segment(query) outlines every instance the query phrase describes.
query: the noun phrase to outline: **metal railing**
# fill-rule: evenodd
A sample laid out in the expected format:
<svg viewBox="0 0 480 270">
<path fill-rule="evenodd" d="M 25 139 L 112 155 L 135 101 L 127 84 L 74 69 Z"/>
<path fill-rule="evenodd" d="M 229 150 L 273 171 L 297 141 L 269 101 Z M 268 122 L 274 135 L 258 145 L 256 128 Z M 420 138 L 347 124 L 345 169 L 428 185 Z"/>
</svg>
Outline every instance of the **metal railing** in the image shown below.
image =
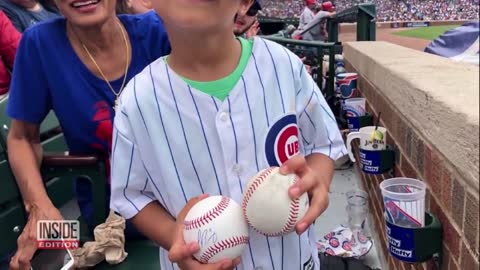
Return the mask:
<svg viewBox="0 0 480 270">
<path fill-rule="evenodd" d="M 323 90 L 326 97 L 331 97 L 335 95 L 335 84 L 334 80 L 335 66 L 335 46 L 340 46 L 335 43 L 328 43 L 316 41 L 306 41 L 290 39 L 282 37 L 278 35 L 271 35 L 262 37 L 265 38 L 285 46 L 290 49 L 295 53 L 295 48 L 291 48 L 296 46 L 305 48 L 310 49 L 314 48 L 316 52 L 318 63 L 315 69 L 316 71 L 314 75 L 318 86 L 322 90 L 323 78 L 323 59 L 326 51 L 329 56 L 329 61 L 328 72 L 329 76 L 327 76 L 326 86 Z"/>
<path fill-rule="evenodd" d="M 356 38 L 357 41 L 376 41 L 376 5 L 369 3 L 365 4 L 360 4 L 344 10 L 337 13 L 333 16 L 327 20 L 328 38 L 328 42 L 338 42 L 339 26 L 340 23 L 357 23 L 356 32 L 357 35 Z"/>
</svg>

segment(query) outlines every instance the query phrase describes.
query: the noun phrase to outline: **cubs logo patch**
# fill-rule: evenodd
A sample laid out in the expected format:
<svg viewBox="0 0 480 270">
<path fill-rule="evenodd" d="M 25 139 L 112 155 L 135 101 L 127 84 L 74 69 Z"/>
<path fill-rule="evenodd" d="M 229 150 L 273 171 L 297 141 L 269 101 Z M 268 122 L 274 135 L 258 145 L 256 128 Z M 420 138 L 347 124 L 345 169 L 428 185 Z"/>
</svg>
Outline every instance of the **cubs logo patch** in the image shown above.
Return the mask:
<svg viewBox="0 0 480 270">
<path fill-rule="evenodd" d="M 297 123 L 296 119 L 296 115 L 292 114 L 283 117 L 274 123 L 270 128 L 267 134 L 265 141 L 265 152 L 267 161 L 270 166 L 280 166 L 286 161 L 295 155 L 299 152 L 299 141 L 298 137 L 299 135 Z"/>
</svg>

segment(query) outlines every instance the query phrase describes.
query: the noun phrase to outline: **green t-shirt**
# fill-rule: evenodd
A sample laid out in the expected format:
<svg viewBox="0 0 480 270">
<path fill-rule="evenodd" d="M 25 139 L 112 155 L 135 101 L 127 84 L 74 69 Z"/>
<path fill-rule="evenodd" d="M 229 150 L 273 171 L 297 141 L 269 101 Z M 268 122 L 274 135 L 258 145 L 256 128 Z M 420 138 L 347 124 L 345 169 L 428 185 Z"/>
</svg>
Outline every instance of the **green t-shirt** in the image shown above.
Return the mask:
<svg viewBox="0 0 480 270">
<path fill-rule="evenodd" d="M 183 77 L 181 78 L 192 87 L 196 89 L 214 97 L 222 101 L 228 96 L 230 92 L 240 79 L 246 67 L 252 53 L 253 45 L 253 39 L 248 40 L 243 38 L 239 37 L 239 40 L 241 44 L 241 56 L 239 62 L 237 66 L 233 72 L 227 76 L 218 80 L 205 82 L 191 80 Z"/>
</svg>

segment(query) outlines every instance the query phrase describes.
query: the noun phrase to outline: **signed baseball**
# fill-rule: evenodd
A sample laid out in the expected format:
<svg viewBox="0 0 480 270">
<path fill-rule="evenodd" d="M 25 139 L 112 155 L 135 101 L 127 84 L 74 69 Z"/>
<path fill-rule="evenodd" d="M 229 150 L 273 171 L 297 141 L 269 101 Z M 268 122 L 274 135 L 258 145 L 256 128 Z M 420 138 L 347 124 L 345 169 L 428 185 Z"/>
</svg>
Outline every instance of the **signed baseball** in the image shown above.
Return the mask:
<svg viewBox="0 0 480 270">
<path fill-rule="evenodd" d="M 308 209 L 309 205 L 308 195 L 305 193 L 296 200 L 291 200 L 288 194 L 288 190 L 299 178 L 294 174 L 285 175 L 279 174 L 279 167 L 271 167 L 261 171 L 250 180 L 244 192 L 242 205 L 243 211 L 249 225 L 258 232 L 267 236 L 280 236 L 288 234 L 294 231 L 296 225 L 304 216 Z"/>
<path fill-rule="evenodd" d="M 199 243 L 200 249 L 194 256 L 198 261 L 204 263 L 214 263 L 226 258 L 233 259 L 239 257 L 247 246 L 249 238 L 249 230 L 248 225 L 243 215 L 240 205 L 230 198 L 223 196 L 210 196 L 200 201 L 192 207 L 186 216 L 184 223 L 184 230 L 183 234 L 185 242 L 188 243 L 195 241 Z"/>
</svg>

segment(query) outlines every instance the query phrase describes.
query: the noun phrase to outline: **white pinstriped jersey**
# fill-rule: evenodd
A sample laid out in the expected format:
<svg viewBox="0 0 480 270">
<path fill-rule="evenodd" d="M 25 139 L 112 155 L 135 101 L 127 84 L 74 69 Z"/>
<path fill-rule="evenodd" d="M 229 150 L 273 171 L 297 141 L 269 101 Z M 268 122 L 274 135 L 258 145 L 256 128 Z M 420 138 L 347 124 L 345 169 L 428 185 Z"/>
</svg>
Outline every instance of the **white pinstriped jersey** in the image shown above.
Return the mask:
<svg viewBox="0 0 480 270">
<path fill-rule="evenodd" d="M 255 37 L 252 55 L 241 78 L 229 95 L 223 102 L 191 87 L 160 58 L 132 79 L 124 91 L 114 124 L 111 185 L 112 191 L 111 208 L 130 219 L 152 200 L 157 200 L 175 217 L 190 198 L 204 193 L 226 195 L 240 203 L 245 185 L 258 171 L 270 166 L 278 165 L 299 152 L 303 154 L 322 153 L 335 160 L 347 153 L 333 115 L 316 85 L 297 56 L 278 44 Z M 282 237 L 265 237 L 251 230 L 250 241 L 242 257 L 242 264 L 236 269 L 241 270 L 263 269 L 267 270 L 320 269 L 314 230 L 312 226 L 307 232 L 300 236 L 295 233 Z M 179 269 L 168 260 L 168 251 L 160 249 L 161 270 Z"/>
</svg>

